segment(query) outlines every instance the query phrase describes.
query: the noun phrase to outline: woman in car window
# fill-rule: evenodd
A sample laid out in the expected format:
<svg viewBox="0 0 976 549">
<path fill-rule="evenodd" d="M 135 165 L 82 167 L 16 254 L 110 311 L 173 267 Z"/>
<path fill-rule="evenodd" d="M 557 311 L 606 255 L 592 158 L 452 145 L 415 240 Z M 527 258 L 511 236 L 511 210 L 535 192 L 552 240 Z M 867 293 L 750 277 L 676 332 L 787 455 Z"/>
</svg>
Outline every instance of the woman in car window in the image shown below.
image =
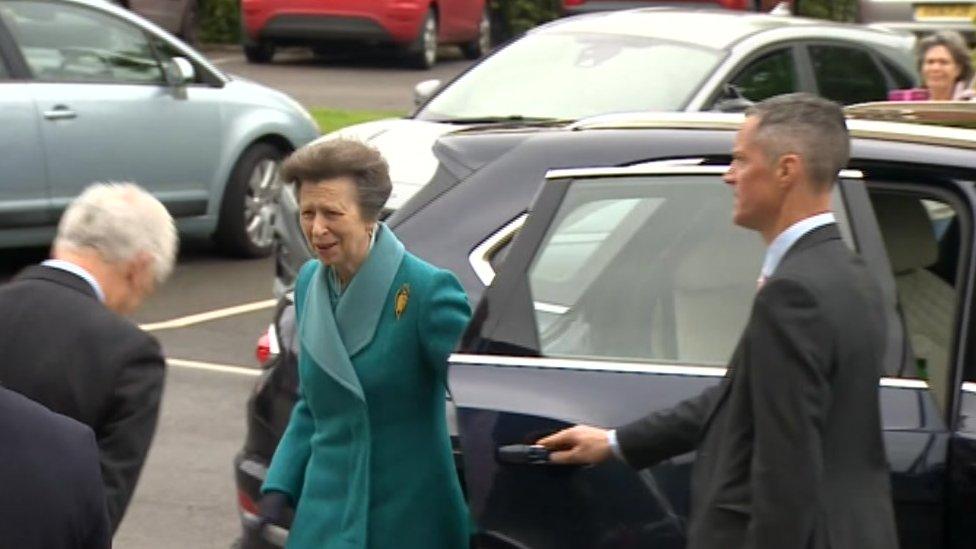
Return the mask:
<svg viewBox="0 0 976 549">
<path fill-rule="evenodd" d="M 288 504 L 296 506 L 288 542 L 288 548 L 350 548 L 450 549 L 468 547 L 468 515 L 454 466 L 445 416 L 446 362 L 471 314 L 466 295 L 455 276 L 413 256 L 378 218 L 392 189 L 387 164 L 377 151 L 359 142 L 341 139 L 310 145 L 295 152 L 281 166 L 282 181 L 295 182 L 302 229 L 317 258 L 306 263 L 299 273 L 294 294 L 298 319 L 300 395 L 267 473 L 259 506 L 263 522 L 277 522 Z"/>
<path fill-rule="evenodd" d="M 976 92 L 971 88 L 971 80 L 973 76 L 973 68 L 968 49 L 964 40 L 959 33 L 952 31 L 941 31 L 921 39 L 918 45 L 918 65 L 923 87 L 929 91 L 929 100 L 969 100 L 976 96 Z"/>
</svg>

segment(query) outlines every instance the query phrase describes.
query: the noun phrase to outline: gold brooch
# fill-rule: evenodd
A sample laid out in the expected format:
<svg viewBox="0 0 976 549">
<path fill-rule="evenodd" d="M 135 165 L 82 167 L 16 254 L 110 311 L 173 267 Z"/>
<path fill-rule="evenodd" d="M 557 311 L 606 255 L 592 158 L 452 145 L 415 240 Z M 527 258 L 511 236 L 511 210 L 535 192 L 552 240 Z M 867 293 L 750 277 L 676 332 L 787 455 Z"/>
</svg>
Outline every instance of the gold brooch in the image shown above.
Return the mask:
<svg viewBox="0 0 976 549">
<path fill-rule="evenodd" d="M 409 284 L 404 284 L 398 291 L 395 298 L 395 314 L 397 319 L 400 319 L 407 306 L 409 297 L 410 289 Z"/>
</svg>

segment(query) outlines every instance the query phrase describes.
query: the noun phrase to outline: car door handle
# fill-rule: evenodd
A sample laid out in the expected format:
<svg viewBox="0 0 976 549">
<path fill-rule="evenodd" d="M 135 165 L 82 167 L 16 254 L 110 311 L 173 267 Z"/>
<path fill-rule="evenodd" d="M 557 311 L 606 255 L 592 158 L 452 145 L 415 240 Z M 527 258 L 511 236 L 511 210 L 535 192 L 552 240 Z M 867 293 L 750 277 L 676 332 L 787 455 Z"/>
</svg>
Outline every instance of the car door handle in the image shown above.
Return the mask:
<svg viewBox="0 0 976 549">
<path fill-rule="evenodd" d="M 508 464 L 533 465 L 550 464 L 549 458 L 550 454 L 548 450 L 542 446 L 537 445 L 514 444 L 510 445 L 499 446 L 496 451 L 496 457 L 499 462 Z"/>
<path fill-rule="evenodd" d="M 43 115 L 46 120 L 56 120 L 73 119 L 77 117 L 76 112 L 63 105 L 57 105 L 50 110 L 44 111 Z"/>
</svg>

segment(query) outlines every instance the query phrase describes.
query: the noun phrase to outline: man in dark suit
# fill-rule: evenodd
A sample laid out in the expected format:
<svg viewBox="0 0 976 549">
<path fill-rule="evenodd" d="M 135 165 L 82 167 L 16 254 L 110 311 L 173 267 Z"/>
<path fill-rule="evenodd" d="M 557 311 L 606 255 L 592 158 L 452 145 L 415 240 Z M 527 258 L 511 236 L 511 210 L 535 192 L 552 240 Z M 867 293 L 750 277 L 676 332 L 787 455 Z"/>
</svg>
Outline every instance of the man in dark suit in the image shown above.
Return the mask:
<svg viewBox="0 0 976 549">
<path fill-rule="evenodd" d="M 553 452 L 551 460 L 564 463 L 596 463 L 616 455 L 637 469 L 697 449 L 692 478 L 688 547 L 696 549 L 847 549 L 897 548 L 888 472 L 882 436 L 878 395 L 885 335 L 882 294 L 864 263 L 843 244 L 830 209 L 832 185 L 849 156 L 849 139 L 842 111 L 835 104 L 808 94 L 793 94 L 765 100 L 751 108 L 735 141 L 732 164 L 724 179 L 735 193 L 734 223 L 758 231 L 769 245 L 751 314 L 722 383 L 698 396 L 611 431 L 580 425 L 539 440 Z"/>
<path fill-rule="evenodd" d="M 61 220 L 52 253 L 53 259 L 27 269 L 0 290 L 0 384 L 94 429 L 113 533 L 118 526 L 131 497 L 155 431 L 164 380 L 164 360 L 157 341 L 123 316 L 135 310 L 173 268 L 177 239 L 171 216 L 155 198 L 133 184 L 98 184 L 90 187 L 69 206 Z"/>
<path fill-rule="evenodd" d="M 0 485 L 2 492 L 0 499 L 0 546 L 21 549 L 106 549 L 111 547 L 111 534 L 99 469 L 97 448 L 92 430 L 79 422 L 52 412 L 22 396 L 0 387 Z"/>
</svg>

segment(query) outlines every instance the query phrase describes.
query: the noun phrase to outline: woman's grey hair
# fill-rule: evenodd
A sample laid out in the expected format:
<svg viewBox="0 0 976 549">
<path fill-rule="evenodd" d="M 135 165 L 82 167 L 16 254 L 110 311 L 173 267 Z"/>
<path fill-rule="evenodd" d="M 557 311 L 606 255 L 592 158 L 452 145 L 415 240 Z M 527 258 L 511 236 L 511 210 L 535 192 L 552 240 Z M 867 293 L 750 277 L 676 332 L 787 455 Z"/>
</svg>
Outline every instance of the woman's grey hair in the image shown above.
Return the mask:
<svg viewBox="0 0 976 549">
<path fill-rule="evenodd" d="M 849 136 L 843 111 L 838 104 L 809 93 L 794 93 L 772 97 L 756 104 L 747 109 L 746 116 L 758 118 L 757 139 L 771 164 L 786 154 L 798 154 L 803 160 L 809 181 L 822 189 L 831 189 L 840 170 L 849 162 L 850 148 Z"/>
<path fill-rule="evenodd" d="M 294 152 L 283 163 L 279 174 L 283 181 L 295 183 L 296 193 L 300 195 L 301 186 L 305 184 L 315 184 L 322 181 L 342 177 L 349 177 L 353 180 L 357 193 L 358 206 L 363 217 L 369 221 L 377 220 L 392 191 L 392 186 L 387 162 L 376 149 L 359 141 L 342 138 L 338 138 L 307 145 Z"/>
<path fill-rule="evenodd" d="M 159 282 L 164 281 L 172 271 L 178 246 L 177 232 L 171 215 L 157 199 L 136 184 L 123 182 L 110 182 L 90 184 L 67 208 L 60 220 L 54 245 L 78 249 L 94 250 L 104 260 L 110 263 L 118 263 L 132 260 L 142 253 L 148 254 L 152 259 L 155 278 Z"/>
<path fill-rule="evenodd" d="M 917 45 L 917 70 L 921 73 L 926 53 L 935 46 L 943 46 L 948 50 L 956 65 L 961 69 L 957 81 L 967 83 L 972 79 L 974 72 L 972 61 L 965 40 L 959 32 L 948 30 L 942 30 L 927 36 L 920 40 Z"/>
</svg>

